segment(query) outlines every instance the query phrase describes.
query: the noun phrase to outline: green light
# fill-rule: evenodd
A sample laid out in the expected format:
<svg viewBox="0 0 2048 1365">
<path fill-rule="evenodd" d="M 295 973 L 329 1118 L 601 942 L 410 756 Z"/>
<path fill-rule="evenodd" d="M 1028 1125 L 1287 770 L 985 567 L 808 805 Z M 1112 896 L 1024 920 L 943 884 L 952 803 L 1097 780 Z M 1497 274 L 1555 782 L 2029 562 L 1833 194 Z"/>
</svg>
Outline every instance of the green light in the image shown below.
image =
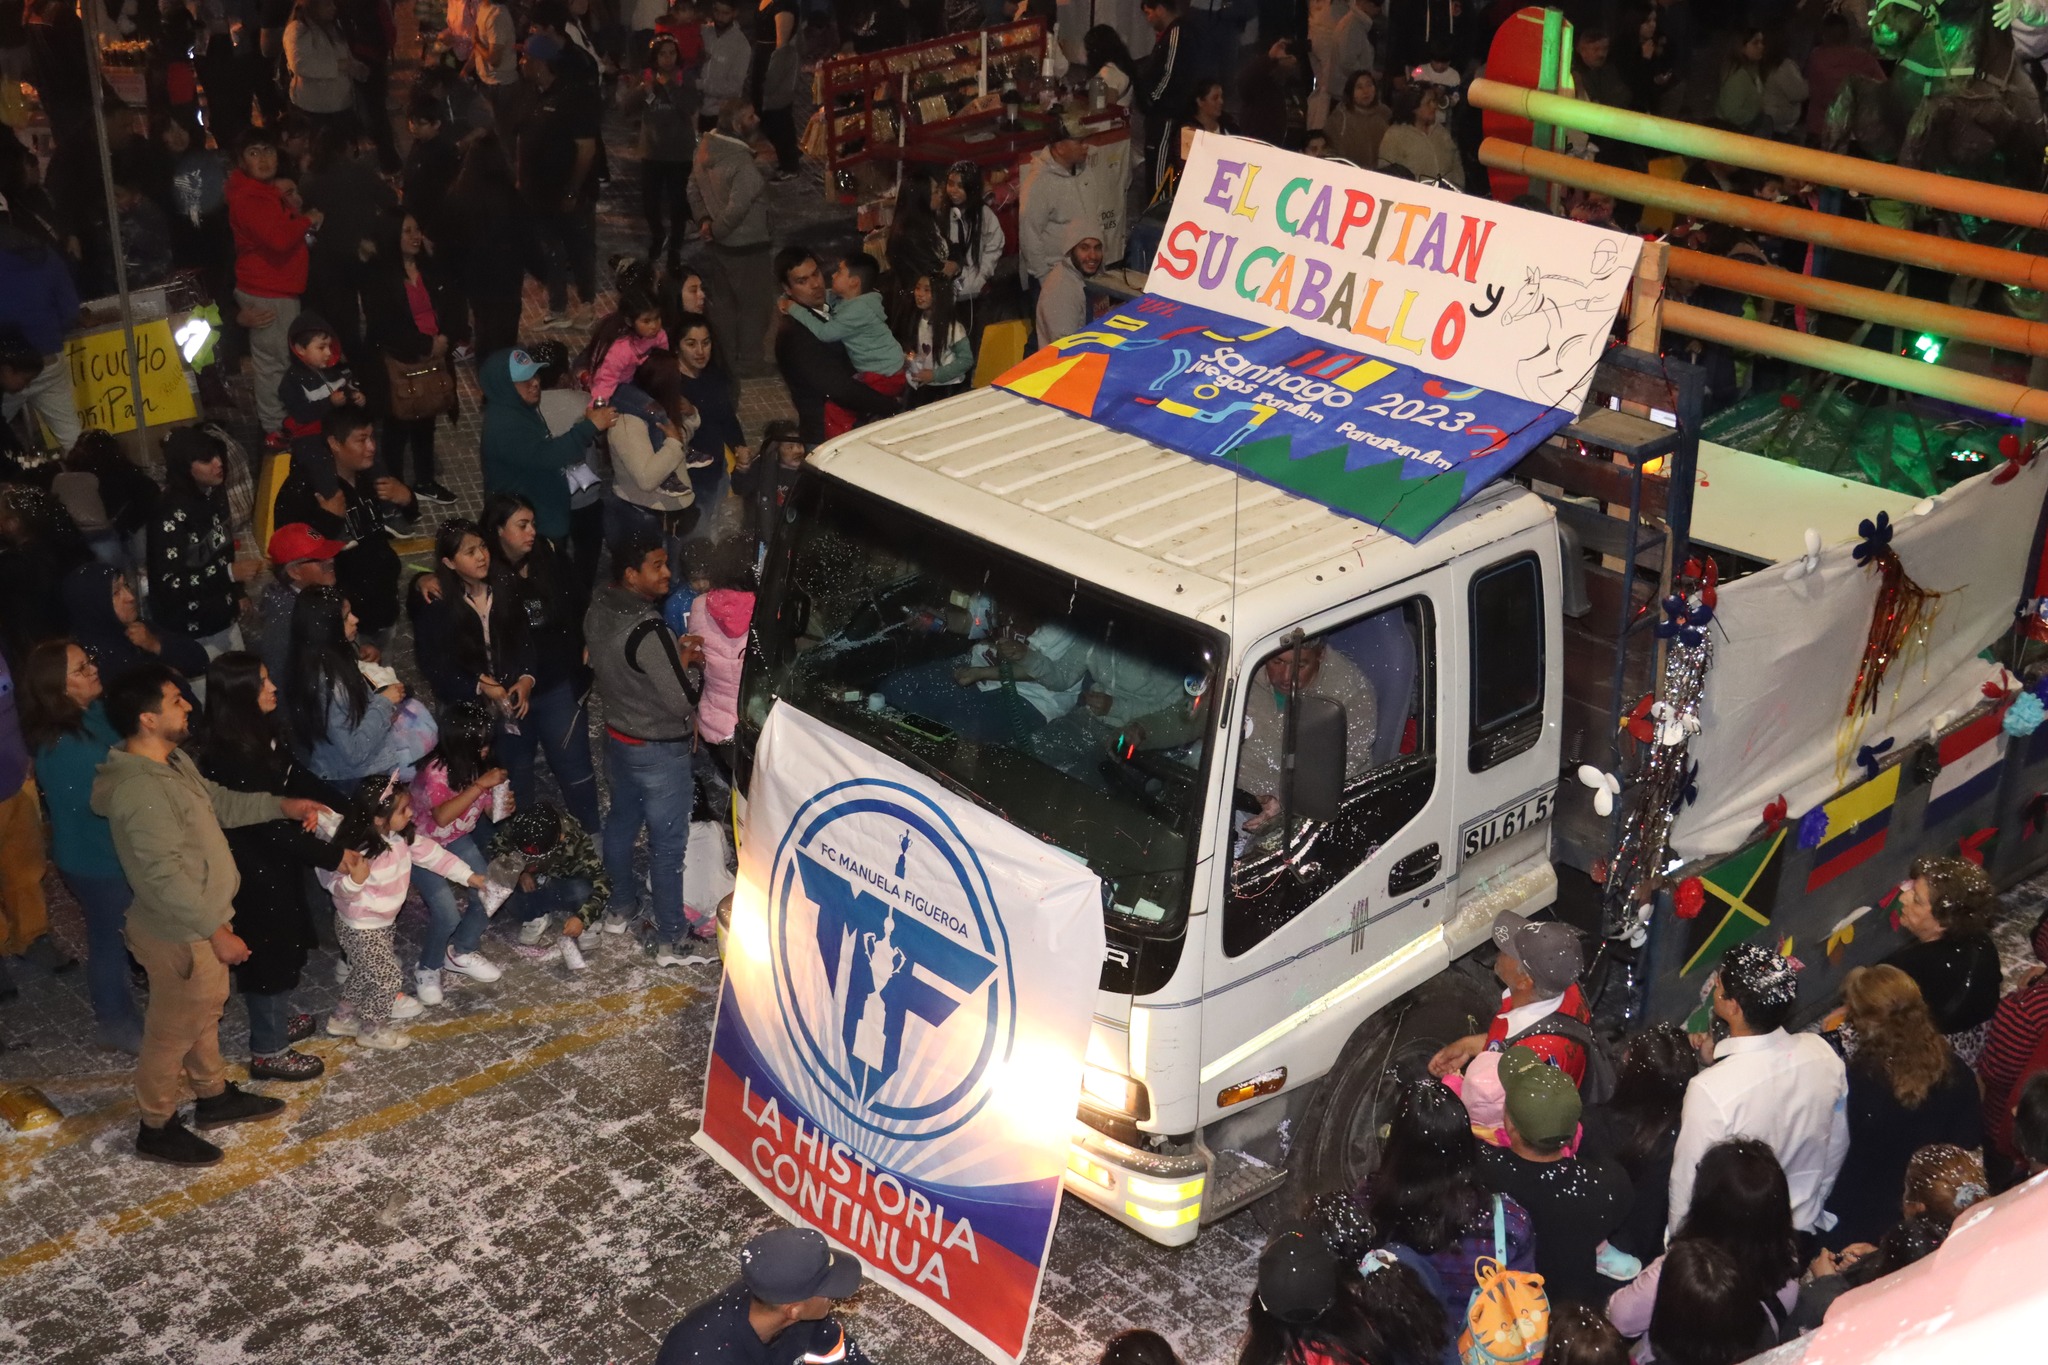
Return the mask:
<svg viewBox="0 0 2048 1365">
<path fill-rule="evenodd" d="M 1938 364 L 1943 352 L 1944 344 L 1941 338 L 1928 334 L 1919 334 L 1912 343 L 1911 350 L 1924 362 L 1930 364 Z"/>
</svg>

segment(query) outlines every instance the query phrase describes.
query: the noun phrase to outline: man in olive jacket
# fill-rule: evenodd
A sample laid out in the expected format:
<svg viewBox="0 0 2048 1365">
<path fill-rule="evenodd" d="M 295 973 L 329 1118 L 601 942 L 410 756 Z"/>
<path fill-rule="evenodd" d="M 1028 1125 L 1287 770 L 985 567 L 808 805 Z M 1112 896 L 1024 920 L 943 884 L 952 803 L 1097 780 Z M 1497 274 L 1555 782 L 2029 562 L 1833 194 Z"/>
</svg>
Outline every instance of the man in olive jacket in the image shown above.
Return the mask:
<svg viewBox="0 0 2048 1365">
<path fill-rule="evenodd" d="M 125 929 L 126 944 L 148 974 L 150 990 L 135 1081 L 141 1123 L 135 1149 L 145 1158 L 177 1165 L 207 1165 L 221 1160 L 221 1149 L 186 1129 L 177 1116 L 183 1073 L 196 1095 L 194 1126 L 207 1128 L 272 1116 L 284 1107 L 279 1100 L 241 1091 L 226 1080 L 217 1027 L 229 989 L 229 968 L 247 958 L 249 951 L 230 926 L 240 876 L 221 827 L 250 825 L 284 817 L 310 822 L 323 808 L 310 800 L 232 791 L 206 780 L 178 746 L 188 736 L 190 711 L 176 675 L 162 665 L 142 665 L 123 674 L 107 689 L 103 705 L 121 741 L 98 769 L 91 796 L 92 810 L 109 820 L 116 851 L 133 892 Z"/>
</svg>

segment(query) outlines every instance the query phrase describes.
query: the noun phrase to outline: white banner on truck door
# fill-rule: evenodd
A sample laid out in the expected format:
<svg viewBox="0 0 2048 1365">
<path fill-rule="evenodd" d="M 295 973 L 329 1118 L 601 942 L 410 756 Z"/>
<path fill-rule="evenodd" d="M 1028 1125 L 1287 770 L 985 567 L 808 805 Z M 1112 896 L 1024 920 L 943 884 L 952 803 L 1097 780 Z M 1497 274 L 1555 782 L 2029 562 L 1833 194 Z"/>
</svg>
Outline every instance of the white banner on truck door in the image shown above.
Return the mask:
<svg viewBox="0 0 2048 1365">
<path fill-rule="evenodd" d="M 1714 624 L 1715 652 L 1701 707 L 1702 733 L 1690 739 L 1689 756 L 1699 764 L 1698 801 L 1679 812 L 1670 843 L 1675 853 L 1688 860 L 1734 851 L 1758 830 L 1763 808 L 1782 794 L 1794 820 L 1840 790 L 1838 735 L 1876 601 L 1877 577 L 1854 560 L 1854 534 L 1823 549 L 1817 569 L 1789 582 L 1777 566 L 1720 586 Z M 1915 582 L 1942 595 L 1923 656 L 1917 651 L 1892 665 L 1878 709 L 1864 727 L 1861 744 L 1920 739 L 1939 715 L 1958 718 L 1982 700 L 1981 685 L 1998 677 L 2001 669 L 1977 655 L 2011 626 L 2014 604 L 2029 593 L 2034 531 L 2048 487 L 2048 461 L 2036 460 L 2006 484 L 1994 484 L 1988 472 L 1946 490 L 1926 515 L 1908 515 L 1898 523 L 1891 544 Z"/>
<path fill-rule="evenodd" d="M 698 1143 L 788 1220 L 816 1229 L 860 1258 L 870 1276 L 930 1314 L 992 1360 L 1013 1363 L 1023 1352 L 1059 1204 L 1104 943 L 1100 880 L 1082 864 L 895 761 L 783 702 L 770 712 L 755 759 Z"/>
<path fill-rule="evenodd" d="M 1360 351 L 1450 380 L 1547 405 L 1578 406 L 1631 282 L 1641 245 L 1636 237 L 1279 149 L 1250 139 L 1197 132 L 1147 285 L 1148 293 L 1291 329 L 1344 350 Z"/>
</svg>

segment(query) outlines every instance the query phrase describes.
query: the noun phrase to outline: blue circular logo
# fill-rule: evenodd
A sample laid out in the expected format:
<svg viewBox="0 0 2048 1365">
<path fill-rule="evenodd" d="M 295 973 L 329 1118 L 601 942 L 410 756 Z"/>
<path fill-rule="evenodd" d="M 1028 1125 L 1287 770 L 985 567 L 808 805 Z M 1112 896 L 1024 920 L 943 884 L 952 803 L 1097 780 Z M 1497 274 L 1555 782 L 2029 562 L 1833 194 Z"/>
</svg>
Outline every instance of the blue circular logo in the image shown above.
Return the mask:
<svg viewBox="0 0 2048 1365">
<path fill-rule="evenodd" d="M 801 1066 L 841 1113 L 868 1132 L 895 1140 L 926 1141 L 957 1131 L 981 1110 L 1015 1040 L 1016 994 L 1007 938 L 992 886 L 978 856 L 947 812 L 929 797 L 898 782 L 861 778 L 839 783 L 802 803 L 782 835 L 769 872 L 770 969 L 783 1026 Z"/>
</svg>

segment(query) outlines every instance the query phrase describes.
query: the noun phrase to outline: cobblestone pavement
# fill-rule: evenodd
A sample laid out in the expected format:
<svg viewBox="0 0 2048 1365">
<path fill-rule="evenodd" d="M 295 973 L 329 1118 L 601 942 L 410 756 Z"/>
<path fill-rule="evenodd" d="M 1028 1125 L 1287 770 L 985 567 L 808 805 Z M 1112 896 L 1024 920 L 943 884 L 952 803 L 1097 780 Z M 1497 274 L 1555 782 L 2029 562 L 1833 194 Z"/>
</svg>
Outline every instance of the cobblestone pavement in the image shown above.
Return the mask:
<svg viewBox="0 0 2048 1365">
<path fill-rule="evenodd" d="M 227 1161 L 195 1174 L 140 1162 L 129 1151 L 136 1119 L 124 1057 L 90 1049 L 91 1020 L 81 971 L 53 977 L 22 968 L 20 1000 L 0 1007 L 0 1078 L 37 1084 L 67 1116 L 60 1126 L 21 1136 L 0 1125 L 0 1362 L 46 1365 L 181 1362 L 335 1365 L 349 1361 L 643 1363 L 683 1311 L 733 1278 L 738 1244 L 775 1220 L 693 1145 L 718 974 L 716 964 L 661 970 L 630 939 L 593 936 L 588 972 L 518 958 L 509 935 L 493 929 L 484 951 L 506 968 L 502 981 L 480 986 L 450 974 L 447 1002 L 411 1025 L 413 1048 L 381 1055 L 328 1039 L 304 1045 L 328 1060 L 327 1076 L 307 1085 L 258 1084 L 290 1102 L 283 1121 L 223 1130 Z M 1113 1331 L 1140 1324 L 1167 1330 L 1195 1363 L 1231 1358 L 1259 1233 L 1243 1214 L 1182 1251 L 1165 1252 L 1071 1201 L 1056 1238 L 1029 1360 L 1086 1365 Z M 848 1313 L 856 1335 L 879 1362 L 942 1365 L 979 1358 L 919 1312 L 870 1285 Z M 426 509 L 423 530 L 481 508 L 475 377 L 465 370 L 462 419 L 440 431 L 438 470 L 458 505 Z M 629 132 L 612 129 L 616 178 L 602 203 L 600 259 L 645 248 Z M 851 214 L 825 206 L 817 178 L 770 186 L 779 241 L 849 232 Z M 749 435 L 790 410 L 779 379 L 747 382 L 741 412 Z M 322 1015 L 337 999 L 332 951 L 310 964 L 297 1004 Z M 82 956 L 85 937 L 77 909 L 54 876 L 47 882 L 58 939 Z M 246 1053 L 244 1009 L 230 1000 L 222 1031 L 235 1076 Z M 412 962 L 425 917 L 416 897 L 400 921 L 401 959 Z M 235 378 L 242 438 L 257 450 L 246 379 Z M 538 337 L 543 297 L 530 281 L 524 335 Z M 403 626 L 394 655 L 416 685 Z"/>
</svg>

